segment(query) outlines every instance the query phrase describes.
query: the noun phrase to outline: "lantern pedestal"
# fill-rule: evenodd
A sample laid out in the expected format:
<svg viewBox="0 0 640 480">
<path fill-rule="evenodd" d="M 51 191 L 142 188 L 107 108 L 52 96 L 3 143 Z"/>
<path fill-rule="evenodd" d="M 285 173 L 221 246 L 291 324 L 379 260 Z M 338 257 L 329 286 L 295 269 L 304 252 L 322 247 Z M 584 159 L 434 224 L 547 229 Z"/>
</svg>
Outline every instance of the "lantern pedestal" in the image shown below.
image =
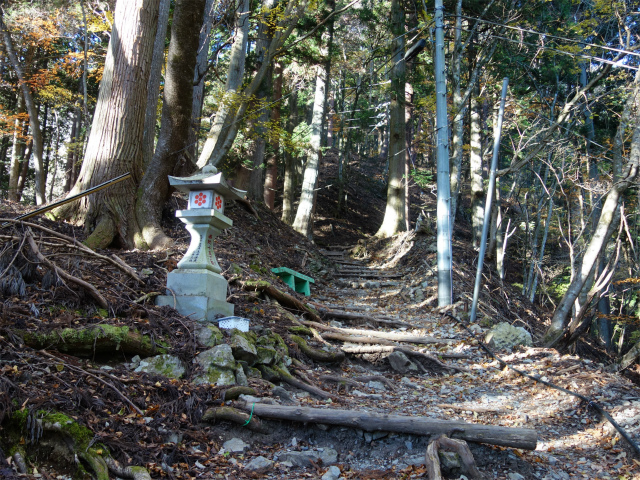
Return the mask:
<svg viewBox="0 0 640 480">
<path fill-rule="evenodd" d="M 170 183 L 179 190 L 189 193 L 189 205 L 187 210 L 178 210 L 175 215 L 184 223 L 191 236 L 191 243 L 183 259 L 177 264 L 178 268 L 169 273 L 167 279 L 167 295 L 157 297 L 156 304 L 160 306 L 171 306 L 179 312 L 196 320 L 214 321 L 217 316 L 234 316 L 234 305 L 226 302 L 228 287 L 226 279 L 220 274 L 221 270 L 213 250 L 214 240 L 223 230 L 232 226 L 232 221 L 224 215 L 224 198 L 239 198 L 243 192 L 228 186 L 222 177 L 213 167 L 205 167 L 202 174 L 184 178 L 169 177 Z"/>
</svg>

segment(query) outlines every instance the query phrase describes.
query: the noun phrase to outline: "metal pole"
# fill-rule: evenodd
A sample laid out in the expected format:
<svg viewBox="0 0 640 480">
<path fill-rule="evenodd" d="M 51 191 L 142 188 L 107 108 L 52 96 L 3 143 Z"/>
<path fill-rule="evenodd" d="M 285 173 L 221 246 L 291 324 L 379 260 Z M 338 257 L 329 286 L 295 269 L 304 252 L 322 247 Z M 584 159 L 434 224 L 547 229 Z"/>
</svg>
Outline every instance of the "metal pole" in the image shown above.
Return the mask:
<svg viewBox="0 0 640 480">
<path fill-rule="evenodd" d="M 57 207 L 67 204 L 87 195 L 98 191 L 131 177 L 131 173 L 127 173 L 91 188 L 72 196 L 35 210 L 29 213 L 18 216 L 13 220 L 24 220 L 33 217 Z M 11 222 L 4 222 L 0 227 L 3 228 L 11 224 Z"/>
<path fill-rule="evenodd" d="M 444 42 L 443 0 L 435 0 L 435 57 L 434 61 L 436 92 L 436 131 L 437 147 L 436 151 L 437 159 L 437 251 L 438 273 L 438 306 L 442 307 L 452 303 L 452 284 L 451 267 L 452 263 L 451 248 L 450 215 L 451 204 L 448 141 L 448 122 L 445 71 Z"/>
<path fill-rule="evenodd" d="M 496 181 L 496 174 L 500 144 L 504 112 L 508 85 L 508 77 L 503 80 L 502 95 L 497 122 L 496 137 L 494 141 L 493 155 L 492 160 L 489 183 L 487 194 L 485 210 L 485 214 L 478 260 L 476 279 L 474 289 L 473 301 L 470 316 L 470 323 L 475 322 L 482 274 L 483 264 L 486 248 L 487 236 L 491 215 L 491 208 Z"/>
</svg>

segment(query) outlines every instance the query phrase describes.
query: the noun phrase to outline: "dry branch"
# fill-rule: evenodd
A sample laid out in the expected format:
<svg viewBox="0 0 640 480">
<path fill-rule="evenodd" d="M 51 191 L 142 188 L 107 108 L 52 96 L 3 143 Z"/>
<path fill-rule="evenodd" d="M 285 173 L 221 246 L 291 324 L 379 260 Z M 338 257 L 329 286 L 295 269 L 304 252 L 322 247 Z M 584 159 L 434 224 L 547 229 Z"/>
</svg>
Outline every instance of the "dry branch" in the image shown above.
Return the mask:
<svg viewBox="0 0 640 480">
<path fill-rule="evenodd" d="M 108 308 L 108 304 L 106 300 L 93 285 L 68 273 L 47 258 L 40 252 L 30 231 L 27 231 L 25 235 L 27 236 L 27 240 L 32 250 L 38 259 L 56 273 L 60 277 L 83 288 L 90 296 L 94 298 L 101 307 L 106 309 Z"/>
<path fill-rule="evenodd" d="M 322 335 L 322 339 L 329 340 L 340 341 L 344 342 L 357 343 L 370 344 L 386 346 L 398 346 L 397 343 L 386 340 L 379 338 L 375 338 L 367 336 L 358 336 L 346 335 L 338 333 L 332 332 L 327 332 Z"/>
<path fill-rule="evenodd" d="M 423 435 L 438 435 L 449 434 L 463 440 L 522 449 L 535 450 L 537 442 L 537 433 L 534 429 L 516 428 L 476 424 L 456 421 L 439 420 L 425 417 L 392 415 L 337 409 L 319 409 L 307 407 L 243 403 L 239 407 L 245 410 L 254 410 L 254 414 L 266 418 L 347 426 L 367 431 L 382 431 Z"/>
</svg>

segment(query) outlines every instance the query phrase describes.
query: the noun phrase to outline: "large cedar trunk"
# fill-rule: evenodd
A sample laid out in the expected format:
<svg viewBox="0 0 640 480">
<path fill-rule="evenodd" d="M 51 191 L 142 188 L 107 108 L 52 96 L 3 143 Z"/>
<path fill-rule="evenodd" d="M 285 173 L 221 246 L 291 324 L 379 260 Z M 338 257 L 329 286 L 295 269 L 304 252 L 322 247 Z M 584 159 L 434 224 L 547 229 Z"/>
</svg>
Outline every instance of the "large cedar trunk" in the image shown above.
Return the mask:
<svg viewBox="0 0 640 480">
<path fill-rule="evenodd" d="M 139 188 L 136 206 L 136 215 L 144 240 L 150 248 L 162 247 L 171 244 L 171 240 L 163 233 L 161 226 L 162 209 L 169 192 L 168 176 L 180 162 L 181 158 L 187 154 L 188 140 L 192 109 L 193 79 L 199 42 L 199 28 L 193 28 L 203 23 L 205 0 L 178 0 L 175 5 L 165 80 L 162 113 L 161 128 L 156 150 L 146 171 Z"/>
<path fill-rule="evenodd" d="M 53 211 L 55 218 L 65 218 L 84 226 L 91 234 L 85 242 L 92 248 L 106 247 L 115 241 L 126 246 L 142 245 L 138 227 L 133 214 L 137 187 L 142 176 L 142 143 L 147 94 L 147 89 L 160 0 L 122 0 L 117 3 L 114 22 L 93 122 L 86 153 L 78 179 L 69 195 L 73 195 L 98 184 L 128 172 L 132 174 L 131 178 Z"/>
</svg>

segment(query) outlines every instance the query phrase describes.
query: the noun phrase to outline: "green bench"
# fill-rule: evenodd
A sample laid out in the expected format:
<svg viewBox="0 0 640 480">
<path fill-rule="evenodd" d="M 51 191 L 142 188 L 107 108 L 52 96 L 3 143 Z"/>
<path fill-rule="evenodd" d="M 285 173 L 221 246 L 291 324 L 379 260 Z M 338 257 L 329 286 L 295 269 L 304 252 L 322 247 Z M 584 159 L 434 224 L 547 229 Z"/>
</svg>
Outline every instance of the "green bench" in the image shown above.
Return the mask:
<svg viewBox="0 0 640 480">
<path fill-rule="evenodd" d="M 315 283 L 313 279 L 307 276 L 286 267 L 278 267 L 271 270 L 278 277 L 295 291 L 303 294 L 306 296 L 310 296 L 310 283 Z"/>
</svg>

